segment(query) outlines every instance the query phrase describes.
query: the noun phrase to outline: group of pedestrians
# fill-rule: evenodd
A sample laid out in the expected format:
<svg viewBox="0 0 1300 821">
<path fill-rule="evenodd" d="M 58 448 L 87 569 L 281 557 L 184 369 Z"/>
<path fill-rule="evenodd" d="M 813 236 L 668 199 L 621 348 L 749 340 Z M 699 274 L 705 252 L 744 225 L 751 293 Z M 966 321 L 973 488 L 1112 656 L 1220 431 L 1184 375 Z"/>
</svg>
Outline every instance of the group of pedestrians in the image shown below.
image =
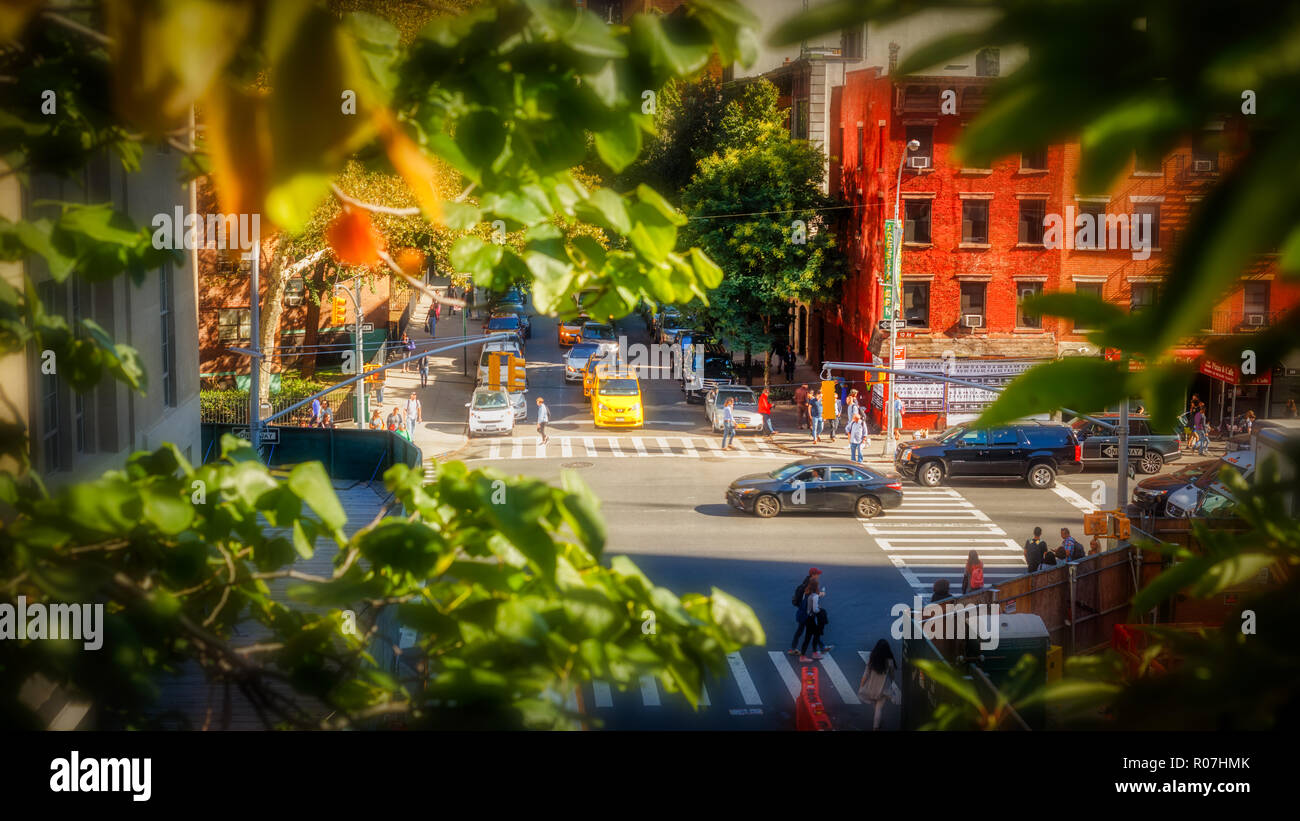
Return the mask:
<svg viewBox="0 0 1300 821">
<path fill-rule="evenodd" d="M 404 406 L 395 404 L 386 417 L 382 414 L 382 407 L 373 407 L 368 424 L 370 430 L 387 430 L 403 436 L 409 440 L 413 439 L 417 424 L 423 421 L 422 412 L 422 405 L 416 393 L 412 391 Z"/>
<path fill-rule="evenodd" d="M 1083 546 L 1071 536 L 1069 529 L 1064 527 L 1060 529 L 1061 542 L 1056 549 L 1049 549 L 1046 541 L 1042 539 L 1042 527 L 1034 527 L 1032 538 L 1026 541 L 1023 550 L 1028 570 L 1031 574 L 1041 568 L 1055 566 L 1059 563 L 1077 561 L 1101 551 L 1099 539 L 1094 538 L 1089 550 L 1085 553 Z"/>
<path fill-rule="evenodd" d="M 799 657 L 799 663 L 810 663 L 821 658 L 835 646 L 823 643 L 823 638 L 829 618 L 825 602 L 827 592 L 821 581 L 822 570 L 812 566 L 803 581 L 796 588 L 791 603 L 796 609 L 796 629 L 788 653 Z M 883 638 L 877 641 L 868 658 L 857 692 L 859 699 L 873 708 L 873 730 L 879 730 L 882 724 L 885 703 L 900 703 L 901 696 L 897 681 L 897 665 L 888 641 Z M 811 645 L 812 654 L 807 654 Z"/>
<path fill-rule="evenodd" d="M 1198 455 L 1204 456 L 1208 455 L 1209 440 L 1208 423 L 1205 403 L 1201 401 L 1197 394 L 1193 394 L 1189 402 L 1188 419 L 1190 423 L 1190 448 Z"/>
<path fill-rule="evenodd" d="M 319 398 L 313 399 L 309 427 L 330 428 L 335 427 L 333 412 L 330 408 L 328 400 L 323 401 Z"/>
</svg>

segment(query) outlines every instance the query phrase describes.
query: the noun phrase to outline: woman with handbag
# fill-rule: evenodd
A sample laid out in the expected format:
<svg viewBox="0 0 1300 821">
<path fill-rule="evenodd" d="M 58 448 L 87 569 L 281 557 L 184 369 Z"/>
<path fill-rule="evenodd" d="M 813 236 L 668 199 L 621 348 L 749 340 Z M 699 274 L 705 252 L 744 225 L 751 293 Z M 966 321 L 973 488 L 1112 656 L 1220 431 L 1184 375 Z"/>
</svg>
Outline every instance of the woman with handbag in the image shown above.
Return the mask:
<svg viewBox="0 0 1300 821">
<path fill-rule="evenodd" d="M 874 704 L 873 731 L 881 728 L 884 706 L 887 700 L 896 703 L 900 700 L 898 686 L 894 679 L 896 665 L 889 642 L 880 638 L 871 652 L 858 689 L 858 697 L 865 703 Z"/>
<path fill-rule="evenodd" d="M 803 608 L 804 612 L 805 633 L 800 652 L 800 663 L 807 663 L 813 660 L 822 658 L 822 651 L 825 649 L 822 644 L 822 636 L 828 618 L 820 603 L 824 594 L 817 579 L 809 580 L 806 590 Z M 813 649 L 811 658 L 807 655 L 808 647 L 811 642 Z"/>
</svg>

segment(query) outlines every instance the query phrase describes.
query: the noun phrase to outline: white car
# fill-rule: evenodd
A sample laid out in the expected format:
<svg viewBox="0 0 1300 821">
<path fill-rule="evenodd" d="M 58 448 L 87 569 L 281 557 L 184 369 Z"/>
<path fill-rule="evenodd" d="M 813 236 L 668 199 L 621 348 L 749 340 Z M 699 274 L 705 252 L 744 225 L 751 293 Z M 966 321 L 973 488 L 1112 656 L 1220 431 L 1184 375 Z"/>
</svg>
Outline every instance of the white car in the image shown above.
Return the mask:
<svg viewBox="0 0 1300 821">
<path fill-rule="evenodd" d="M 514 418 L 517 421 L 525 419 L 527 415 L 527 407 L 524 394 L 528 391 L 526 389 L 518 392 L 509 392 L 508 394 Z"/>
<path fill-rule="evenodd" d="M 471 396 L 471 401 L 465 404 L 469 410 L 469 436 L 491 433 L 504 433 L 508 435 L 513 433 L 517 413 L 512 410 L 512 399 L 504 390 L 481 387 L 475 389 Z"/>
<path fill-rule="evenodd" d="M 583 327 L 581 333 L 581 342 L 596 344 L 608 352 L 616 354 L 619 348 L 618 339 L 616 332 L 612 325 L 598 322 L 586 322 Z"/>
<path fill-rule="evenodd" d="M 579 342 L 570 347 L 564 355 L 563 361 L 564 367 L 564 377 L 566 382 L 581 382 L 583 377 L 582 370 L 592 354 L 600 348 L 596 343 L 586 342 Z"/>
<path fill-rule="evenodd" d="M 517 342 L 510 340 L 499 340 L 483 344 L 478 369 L 478 384 L 484 385 L 488 380 L 490 357 L 491 353 L 508 353 L 522 358 L 522 352 Z M 503 364 L 502 369 L 506 370 Z"/>
<path fill-rule="evenodd" d="M 757 412 L 757 397 L 751 388 L 733 385 L 720 387 L 709 391 L 705 397 L 705 412 L 713 430 L 719 433 L 723 428 L 723 407 L 728 398 L 734 399 L 732 410 L 737 430 L 752 430 L 761 432 L 764 427 L 762 416 Z"/>
</svg>

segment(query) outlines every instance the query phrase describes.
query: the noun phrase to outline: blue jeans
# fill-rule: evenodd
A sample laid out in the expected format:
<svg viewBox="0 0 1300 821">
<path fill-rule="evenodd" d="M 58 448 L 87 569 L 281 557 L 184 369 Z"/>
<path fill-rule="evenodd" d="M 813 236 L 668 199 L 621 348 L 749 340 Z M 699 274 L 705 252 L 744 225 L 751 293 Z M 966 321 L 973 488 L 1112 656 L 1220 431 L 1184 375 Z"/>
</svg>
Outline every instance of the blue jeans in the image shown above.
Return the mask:
<svg viewBox="0 0 1300 821">
<path fill-rule="evenodd" d="M 1200 455 L 1208 455 L 1209 436 L 1205 430 L 1196 430 L 1195 434 L 1197 438 L 1196 447 L 1197 453 Z"/>
<path fill-rule="evenodd" d="M 729 446 L 735 435 L 735 427 L 733 423 L 728 423 L 724 422 L 722 442 L 722 447 L 725 448 Z"/>
<path fill-rule="evenodd" d="M 850 441 L 850 457 L 851 461 L 860 463 L 862 460 L 862 442 L 855 443 Z"/>
<path fill-rule="evenodd" d="M 823 420 L 818 416 L 814 416 L 812 420 L 811 433 L 812 438 L 815 439 L 819 437 L 823 427 Z"/>
<path fill-rule="evenodd" d="M 770 433 L 775 433 L 775 431 L 772 422 L 772 417 L 770 413 L 768 414 L 763 414 L 764 419 L 767 431 Z"/>
</svg>

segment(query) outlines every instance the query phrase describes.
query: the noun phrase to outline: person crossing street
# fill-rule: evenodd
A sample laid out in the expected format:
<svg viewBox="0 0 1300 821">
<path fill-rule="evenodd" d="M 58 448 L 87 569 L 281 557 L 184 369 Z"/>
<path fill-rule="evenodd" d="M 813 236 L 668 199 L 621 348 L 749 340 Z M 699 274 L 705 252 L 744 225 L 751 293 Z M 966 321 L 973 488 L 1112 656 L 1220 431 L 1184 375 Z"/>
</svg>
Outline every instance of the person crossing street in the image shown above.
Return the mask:
<svg viewBox="0 0 1300 821">
<path fill-rule="evenodd" d="M 537 414 L 537 426 L 538 434 L 543 445 L 548 444 L 549 438 L 546 432 L 546 426 L 549 421 L 549 410 L 542 397 L 537 397 L 536 404 L 538 409 Z"/>
</svg>

